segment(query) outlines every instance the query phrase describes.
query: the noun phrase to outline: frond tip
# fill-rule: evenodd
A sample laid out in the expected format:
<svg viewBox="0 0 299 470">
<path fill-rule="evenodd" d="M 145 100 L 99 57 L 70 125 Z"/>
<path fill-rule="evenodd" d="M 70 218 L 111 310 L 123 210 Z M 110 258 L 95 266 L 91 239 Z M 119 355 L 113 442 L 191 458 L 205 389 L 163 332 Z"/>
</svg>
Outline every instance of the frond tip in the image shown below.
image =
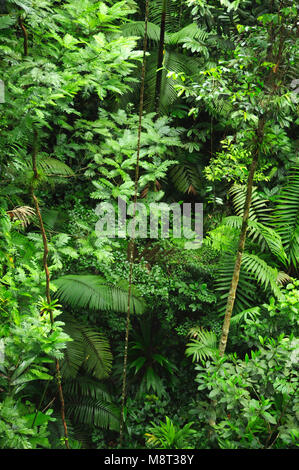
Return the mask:
<svg viewBox="0 0 299 470">
<path fill-rule="evenodd" d="M 24 228 L 26 228 L 30 223 L 35 214 L 35 210 L 29 206 L 23 206 L 12 209 L 6 213 L 10 216 L 11 220 L 19 220 Z"/>
</svg>

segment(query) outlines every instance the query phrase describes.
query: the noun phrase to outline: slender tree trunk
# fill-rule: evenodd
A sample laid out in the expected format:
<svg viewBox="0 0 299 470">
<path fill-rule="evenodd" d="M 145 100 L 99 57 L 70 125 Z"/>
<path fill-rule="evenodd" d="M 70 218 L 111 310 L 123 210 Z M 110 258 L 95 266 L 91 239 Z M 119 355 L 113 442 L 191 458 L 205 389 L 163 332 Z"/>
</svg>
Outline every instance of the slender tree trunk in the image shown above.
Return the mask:
<svg viewBox="0 0 299 470">
<path fill-rule="evenodd" d="M 230 325 L 230 322 L 235 300 L 239 280 L 242 258 L 244 250 L 248 225 L 249 213 L 251 202 L 252 191 L 254 174 L 257 166 L 261 143 L 263 139 L 266 116 L 260 118 L 258 123 L 256 145 L 249 172 L 247 187 L 246 197 L 244 206 L 243 221 L 240 234 L 238 248 L 233 275 L 227 302 L 225 315 L 219 347 L 220 355 L 224 355 L 226 348 Z M 269 87 L 272 89 L 269 96 L 273 95 L 277 89 L 279 83 L 282 79 L 283 73 L 282 68 L 280 68 L 283 58 L 283 54 L 287 32 L 284 24 L 279 25 L 278 29 L 275 33 L 273 22 L 269 30 L 269 47 L 266 53 L 268 57 L 272 57 L 275 46 L 274 37 L 277 41 L 277 51 L 273 60 L 276 63 L 265 82 L 265 88 Z M 281 2 L 278 13 L 280 14 L 280 10 L 283 6 L 283 2 Z"/>
<path fill-rule="evenodd" d="M 155 95 L 154 100 L 154 105 L 156 114 L 159 114 L 160 102 L 161 93 L 162 77 L 163 69 L 162 71 L 164 51 L 165 37 L 166 22 L 167 6 L 167 0 L 163 0 L 161 16 L 160 31 L 160 37 L 158 51 L 157 67 L 156 78 Z"/>
<path fill-rule="evenodd" d="M 28 33 L 23 23 L 23 21 L 21 17 L 19 17 L 18 23 L 19 21 L 19 26 L 21 27 L 23 35 L 24 40 L 23 44 L 24 50 L 24 56 L 28 56 Z"/>
<path fill-rule="evenodd" d="M 219 347 L 220 355 L 223 356 L 226 348 L 230 325 L 231 317 L 235 301 L 241 267 L 242 257 L 244 250 L 248 225 L 250 207 L 251 205 L 254 175 L 257 167 L 261 143 L 263 138 L 263 132 L 265 123 L 264 119 L 261 118 L 258 123 L 256 148 L 252 160 L 250 167 L 247 184 L 246 198 L 245 200 L 243 218 L 239 240 L 235 265 L 226 307 L 224 322 Z"/>
<path fill-rule="evenodd" d="M 44 226 L 42 217 L 39 206 L 38 200 L 34 192 L 34 183 L 31 187 L 31 192 L 32 198 L 34 202 L 36 212 L 38 217 L 43 241 L 44 253 L 43 259 L 43 263 L 46 279 L 46 298 L 49 306 L 51 302 L 50 291 L 50 275 L 47 262 L 48 254 L 48 247 L 47 238 Z M 65 416 L 65 406 L 64 399 L 61 382 L 60 368 L 58 359 L 56 359 L 56 377 L 61 407 L 61 417 L 64 429 L 64 439 L 66 448 L 69 449 L 68 434 L 66 421 Z M 36 129 L 34 129 L 34 138 L 32 156 L 32 167 L 34 175 L 34 180 L 37 181 L 38 179 L 38 173 L 36 161 L 38 136 Z M 50 307 L 49 309 L 51 324 L 52 326 L 54 323 L 53 311 Z"/>
</svg>

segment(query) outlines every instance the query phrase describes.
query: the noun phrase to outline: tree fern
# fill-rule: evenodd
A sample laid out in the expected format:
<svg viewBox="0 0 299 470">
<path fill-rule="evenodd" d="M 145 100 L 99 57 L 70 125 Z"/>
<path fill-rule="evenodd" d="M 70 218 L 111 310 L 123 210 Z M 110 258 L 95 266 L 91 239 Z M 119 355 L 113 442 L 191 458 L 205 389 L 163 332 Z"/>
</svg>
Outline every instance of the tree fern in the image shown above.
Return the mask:
<svg viewBox="0 0 299 470">
<path fill-rule="evenodd" d="M 62 303 L 63 301 L 73 307 L 82 308 L 87 308 L 91 310 L 111 310 L 122 313 L 127 312 L 128 300 L 128 290 L 123 286 L 110 286 L 105 279 L 96 275 L 67 275 L 53 281 L 54 285 L 58 288 L 56 293 Z M 136 292 L 133 288 L 133 294 L 131 297 L 131 310 L 139 315 L 144 311 L 144 301 L 136 296 Z"/>
</svg>

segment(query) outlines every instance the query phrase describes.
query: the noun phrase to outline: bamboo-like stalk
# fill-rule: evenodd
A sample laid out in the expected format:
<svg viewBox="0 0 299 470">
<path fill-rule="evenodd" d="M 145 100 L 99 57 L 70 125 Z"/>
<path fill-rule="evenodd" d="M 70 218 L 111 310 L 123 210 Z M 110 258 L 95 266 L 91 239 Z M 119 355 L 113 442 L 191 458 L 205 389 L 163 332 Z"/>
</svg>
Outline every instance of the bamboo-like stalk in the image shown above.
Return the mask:
<svg viewBox="0 0 299 470">
<path fill-rule="evenodd" d="M 129 340 L 130 317 L 132 286 L 135 241 L 135 226 L 134 226 L 133 233 L 129 245 L 129 251 L 128 249 L 130 267 L 129 272 L 129 279 L 128 302 L 126 323 L 123 370 L 122 385 L 121 410 L 119 439 L 120 447 L 122 447 L 123 441 L 123 432 L 124 426 L 127 379 L 128 344 Z M 134 194 L 133 221 L 135 220 L 136 209 L 139 175 L 139 165 L 141 145 L 141 129 L 143 113 L 144 103 L 145 76 L 146 64 L 147 40 L 147 33 L 149 13 L 149 0 L 146 1 L 145 21 L 145 25 L 143 45 L 143 58 L 141 76 L 141 86 L 140 93 L 139 114 L 138 131 L 137 144 L 137 152 L 135 172 Z"/>
</svg>

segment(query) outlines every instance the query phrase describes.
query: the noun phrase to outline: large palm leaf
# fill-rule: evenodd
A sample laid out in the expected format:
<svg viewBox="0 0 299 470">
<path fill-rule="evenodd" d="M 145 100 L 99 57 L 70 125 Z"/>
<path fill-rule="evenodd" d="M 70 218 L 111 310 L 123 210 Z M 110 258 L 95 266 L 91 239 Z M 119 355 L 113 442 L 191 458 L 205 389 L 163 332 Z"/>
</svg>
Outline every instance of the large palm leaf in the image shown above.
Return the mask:
<svg viewBox="0 0 299 470">
<path fill-rule="evenodd" d="M 56 294 L 62 303 L 63 301 L 73 307 L 83 308 L 87 308 L 91 310 L 104 311 L 108 310 L 123 313 L 127 311 L 128 305 L 128 287 L 125 282 L 118 286 L 110 286 L 103 277 L 96 275 L 81 275 L 65 275 L 53 281 L 54 285 L 58 288 Z M 130 304 L 131 311 L 141 315 L 144 309 L 144 301 L 139 297 L 137 297 L 137 292 L 133 286 Z"/>
<path fill-rule="evenodd" d="M 277 269 L 267 264 L 265 260 L 256 255 L 245 252 L 243 255 L 239 281 L 236 296 L 234 308 L 234 315 L 252 307 L 252 302 L 258 299 L 253 299 L 253 292 L 256 292 L 256 284 L 260 285 L 261 288 L 266 291 L 269 289 L 278 299 L 282 295 L 279 286 L 285 279 Z M 216 282 L 216 290 L 220 292 L 219 312 L 224 313 L 235 264 L 235 257 L 233 253 L 227 253 L 223 256 L 219 272 L 219 276 Z"/>
<path fill-rule="evenodd" d="M 88 374 L 97 378 L 98 379 L 102 379 L 107 377 L 111 371 L 112 359 L 109 343 L 105 336 L 94 328 L 83 326 L 71 319 L 67 317 L 65 323 L 65 332 L 74 340 L 67 343 L 65 351 L 64 358 L 62 365 L 62 373 L 65 378 L 76 378 L 80 369 L 84 368 Z"/>
<path fill-rule="evenodd" d="M 282 241 L 280 236 L 274 229 L 254 220 L 248 220 L 248 236 L 258 243 L 260 248 L 262 252 L 267 249 L 274 254 L 277 258 L 283 262 L 287 261 L 286 260 L 286 254 L 283 247 Z M 231 216 L 224 219 L 224 223 L 229 226 L 240 230 L 242 225 L 242 217 L 238 216 Z"/>
<path fill-rule="evenodd" d="M 67 415 L 75 424 L 86 425 L 92 428 L 95 427 L 107 428 L 113 430 L 118 430 L 119 426 L 119 409 L 112 402 L 109 394 L 103 384 L 97 380 L 85 376 L 81 376 L 74 379 L 64 381 L 64 390 L 66 398 L 66 407 Z"/>
</svg>

